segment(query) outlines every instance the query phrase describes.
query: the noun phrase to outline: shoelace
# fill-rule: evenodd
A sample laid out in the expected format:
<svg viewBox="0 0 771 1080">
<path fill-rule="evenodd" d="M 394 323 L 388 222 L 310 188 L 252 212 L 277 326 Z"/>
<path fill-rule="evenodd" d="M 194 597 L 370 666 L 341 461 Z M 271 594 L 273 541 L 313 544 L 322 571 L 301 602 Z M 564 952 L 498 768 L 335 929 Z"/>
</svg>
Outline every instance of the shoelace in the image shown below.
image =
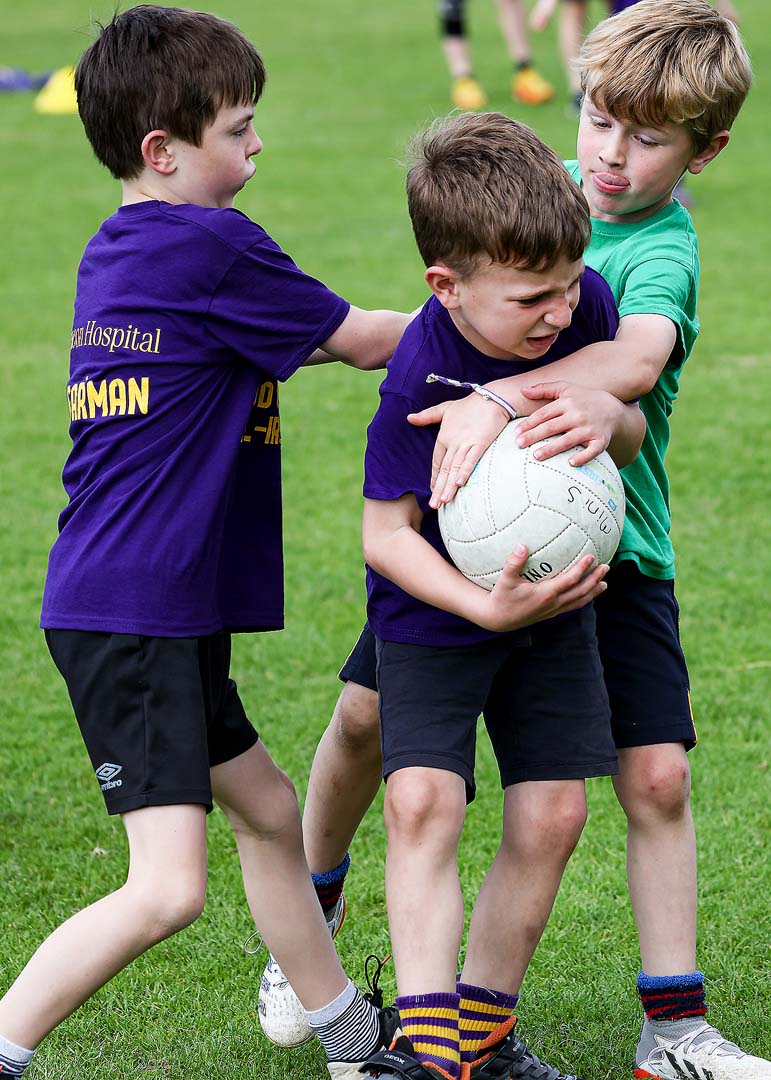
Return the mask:
<svg viewBox="0 0 771 1080">
<path fill-rule="evenodd" d="M 242 947 L 244 953 L 249 956 L 258 955 L 265 945 L 265 943 L 258 930 L 254 930 L 247 938 Z M 251 946 L 251 942 L 257 938 L 257 946 Z M 271 962 L 276 963 L 274 962 L 271 955 Z"/>
<path fill-rule="evenodd" d="M 379 985 L 379 981 L 383 970 L 392 957 L 389 953 L 382 961 L 376 954 L 370 954 L 365 961 L 365 977 L 368 989 L 364 996 L 366 1000 L 370 1002 L 378 1009 L 383 1009 L 383 993 Z"/>
<path fill-rule="evenodd" d="M 263 940 L 258 930 L 254 930 L 247 938 L 242 947 L 245 954 L 249 956 L 257 955 L 262 949 L 264 944 Z M 251 942 L 257 938 L 257 945 L 251 948 Z"/>
</svg>

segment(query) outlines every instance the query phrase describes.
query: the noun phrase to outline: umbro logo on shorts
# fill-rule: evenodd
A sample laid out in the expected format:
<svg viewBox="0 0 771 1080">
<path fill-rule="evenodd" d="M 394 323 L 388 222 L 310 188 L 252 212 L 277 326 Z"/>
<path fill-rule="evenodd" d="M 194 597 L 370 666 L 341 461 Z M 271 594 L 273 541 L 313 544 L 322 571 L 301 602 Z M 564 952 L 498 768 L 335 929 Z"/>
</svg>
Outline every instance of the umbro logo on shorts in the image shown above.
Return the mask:
<svg viewBox="0 0 771 1080">
<path fill-rule="evenodd" d="M 124 766 L 106 762 L 95 770 L 95 774 L 100 783 L 101 789 L 105 791 L 113 788 L 122 786 L 122 779 L 115 779 L 122 770 Z"/>
</svg>

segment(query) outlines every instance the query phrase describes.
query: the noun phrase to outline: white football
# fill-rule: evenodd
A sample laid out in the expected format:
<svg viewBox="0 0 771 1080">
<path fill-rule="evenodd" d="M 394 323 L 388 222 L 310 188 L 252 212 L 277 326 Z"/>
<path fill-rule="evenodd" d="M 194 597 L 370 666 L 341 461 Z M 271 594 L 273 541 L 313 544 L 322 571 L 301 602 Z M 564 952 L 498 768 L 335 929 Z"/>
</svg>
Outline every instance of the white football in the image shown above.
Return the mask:
<svg viewBox="0 0 771 1080">
<path fill-rule="evenodd" d="M 589 552 L 600 563 L 608 563 L 618 547 L 624 520 L 625 500 L 622 480 L 610 456 L 605 451 L 586 464 L 576 467 L 569 464 L 573 449 L 539 462 L 532 453 L 549 439 L 524 449 L 515 442 L 520 419 L 510 422 L 482 456 L 466 485 L 458 491 L 454 499 L 439 509 L 439 525 L 443 541 L 453 563 L 469 579 L 491 591 L 512 549 L 522 543 L 530 552 L 522 576 L 531 581 L 556 576 Z"/>
</svg>

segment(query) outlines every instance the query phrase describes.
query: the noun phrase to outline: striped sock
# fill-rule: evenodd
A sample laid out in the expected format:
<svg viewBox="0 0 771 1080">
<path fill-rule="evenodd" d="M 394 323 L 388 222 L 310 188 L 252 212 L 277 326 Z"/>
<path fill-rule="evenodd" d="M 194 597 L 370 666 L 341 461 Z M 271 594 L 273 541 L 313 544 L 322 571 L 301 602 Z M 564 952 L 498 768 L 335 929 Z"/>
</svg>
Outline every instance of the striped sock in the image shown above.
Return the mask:
<svg viewBox="0 0 771 1080">
<path fill-rule="evenodd" d="M 647 1022 L 690 1020 L 694 1021 L 707 1013 L 703 972 L 696 971 L 690 974 L 669 976 L 647 976 L 644 972 L 640 972 L 637 979 L 637 987 L 645 1013 Z"/>
<path fill-rule="evenodd" d="M 329 1061 L 344 1062 L 360 1062 L 380 1046 L 380 1021 L 378 1009 L 364 998 L 350 980 L 345 989 L 338 997 L 321 1009 L 306 1013 L 308 1022 L 324 1048 Z"/>
<path fill-rule="evenodd" d="M 415 1058 L 428 1068 L 432 1069 L 449 1080 L 460 1080 L 459 994 L 455 993 L 431 993 L 414 996 L 398 996 L 395 1003 L 400 1013 L 402 1031 L 412 1044 Z"/>
<path fill-rule="evenodd" d="M 0 1072 L 4 1077 L 15 1078 L 21 1077 L 32 1059 L 34 1051 L 20 1046 L 0 1035 Z"/>
<path fill-rule="evenodd" d="M 518 999 L 518 995 L 511 995 L 458 981 L 456 989 L 460 997 L 459 1013 L 461 1061 L 466 1064 L 476 1060 L 480 1048 L 496 1028 L 512 1018 Z"/>
<path fill-rule="evenodd" d="M 345 881 L 350 865 L 350 855 L 346 854 L 343 860 L 338 866 L 327 872 L 311 874 L 313 884 L 323 911 L 326 915 L 334 909 L 343 891 Z"/>
</svg>

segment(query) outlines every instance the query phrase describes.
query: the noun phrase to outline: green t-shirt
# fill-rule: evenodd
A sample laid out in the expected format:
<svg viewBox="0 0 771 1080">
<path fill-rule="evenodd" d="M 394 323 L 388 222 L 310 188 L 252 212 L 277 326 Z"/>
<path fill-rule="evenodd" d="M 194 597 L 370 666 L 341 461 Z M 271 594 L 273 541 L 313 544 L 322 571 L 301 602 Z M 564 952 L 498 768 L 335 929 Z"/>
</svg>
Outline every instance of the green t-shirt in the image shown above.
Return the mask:
<svg viewBox="0 0 771 1080">
<path fill-rule="evenodd" d="M 680 372 L 692 349 L 699 329 L 696 307 L 699 278 L 698 240 L 687 210 L 675 200 L 652 216 L 636 223 L 609 223 L 592 218 L 592 235 L 585 257 L 586 263 L 605 277 L 614 293 L 620 317 L 633 314 L 659 314 L 671 319 L 677 330 L 677 342 L 654 388 L 639 400 L 648 425 L 638 459 L 621 471 L 627 495 L 626 520 L 616 560 L 633 559 L 645 575 L 660 579 L 674 578 L 674 553 L 670 537 L 669 484 L 663 462 L 670 438 L 669 419 L 678 390 Z M 566 165 L 574 181 L 581 182 L 577 161 L 567 161 Z"/>
</svg>

